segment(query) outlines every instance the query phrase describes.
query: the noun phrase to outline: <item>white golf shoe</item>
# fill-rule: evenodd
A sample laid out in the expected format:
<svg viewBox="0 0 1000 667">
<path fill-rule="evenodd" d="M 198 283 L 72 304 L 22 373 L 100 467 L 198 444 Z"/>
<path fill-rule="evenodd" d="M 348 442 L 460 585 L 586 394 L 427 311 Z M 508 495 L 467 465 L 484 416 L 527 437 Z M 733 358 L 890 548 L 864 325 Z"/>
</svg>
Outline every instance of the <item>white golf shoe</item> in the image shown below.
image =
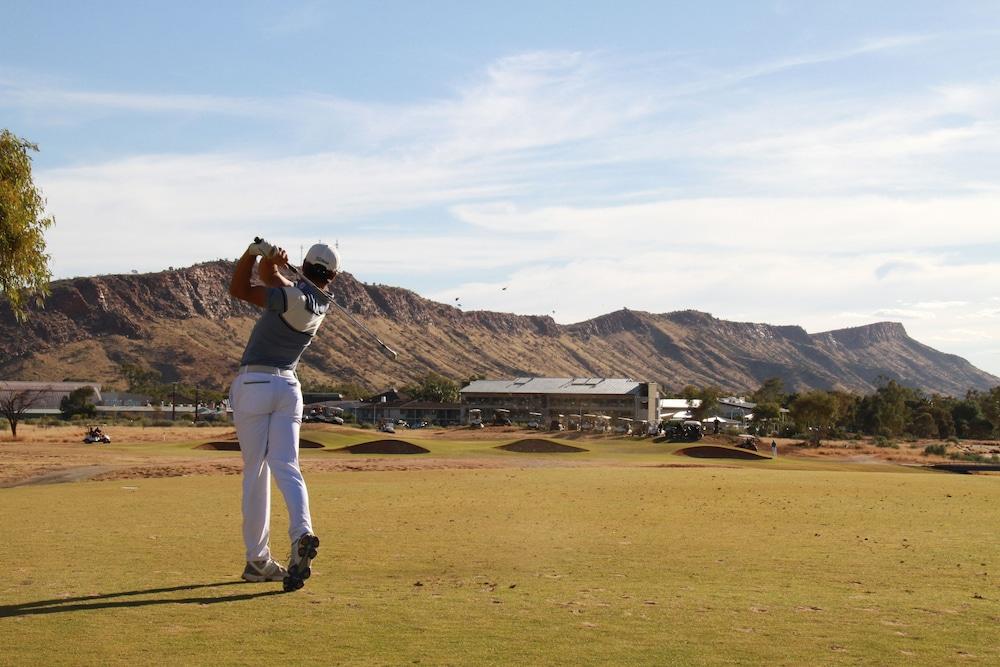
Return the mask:
<svg viewBox="0 0 1000 667">
<path fill-rule="evenodd" d="M 288 574 L 287 570 L 281 565 L 272 559 L 264 561 L 248 561 L 242 575 L 243 580 L 254 583 L 283 581 Z"/>
</svg>

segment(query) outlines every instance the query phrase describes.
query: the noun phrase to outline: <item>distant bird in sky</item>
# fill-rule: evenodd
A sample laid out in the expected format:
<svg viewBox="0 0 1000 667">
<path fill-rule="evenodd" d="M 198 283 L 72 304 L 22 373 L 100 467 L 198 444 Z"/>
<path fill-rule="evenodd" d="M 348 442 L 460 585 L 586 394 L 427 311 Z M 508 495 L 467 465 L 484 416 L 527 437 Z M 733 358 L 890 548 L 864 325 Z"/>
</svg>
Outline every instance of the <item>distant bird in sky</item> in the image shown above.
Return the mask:
<svg viewBox="0 0 1000 667">
<path fill-rule="evenodd" d="M 506 291 L 507 290 L 507 286 L 506 286 L 502 288 L 502 291 Z"/>
</svg>

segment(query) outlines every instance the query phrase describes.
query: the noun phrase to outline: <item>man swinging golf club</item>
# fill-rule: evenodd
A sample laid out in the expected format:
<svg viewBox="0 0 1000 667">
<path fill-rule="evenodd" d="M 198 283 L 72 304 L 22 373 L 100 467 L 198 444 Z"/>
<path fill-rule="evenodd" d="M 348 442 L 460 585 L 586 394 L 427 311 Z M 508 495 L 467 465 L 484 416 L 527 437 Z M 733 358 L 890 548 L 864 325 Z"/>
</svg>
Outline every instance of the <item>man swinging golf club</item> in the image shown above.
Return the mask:
<svg viewBox="0 0 1000 667">
<path fill-rule="evenodd" d="M 283 581 L 284 591 L 293 591 L 302 587 L 311 574 L 311 562 L 316 556 L 319 540 L 313 533 L 306 485 L 300 470 L 298 450 L 303 401 L 295 370 L 299 358 L 316 333 L 329 307 L 329 299 L 321 297 L 321 292 L 335 277 L 340 267 L 338 252 L 323 243 L 312 246 L 305 257 L 302 273 L 307 279 L 293 283 L 279 274 L 279 268 L 288 264 L 287 252 L 258 238 L 237 262 L 230 286 L 232 296 L 262 308 L 263 312 L 251 332 L 238 373 L 231 386 L 230 398 L 244 465 L 242 501 L 243 529 L 247 563 L 242 578 L 250 582 Z M 270 513 L 270 476 L 272 472 L 288 510 L 291 554 L 287 569 L 272 559 L 269 547 Z M 251 276 L 258 257 L 262 257 L 257 275 L 266 286 L 251 285 Z"/>
</svg>

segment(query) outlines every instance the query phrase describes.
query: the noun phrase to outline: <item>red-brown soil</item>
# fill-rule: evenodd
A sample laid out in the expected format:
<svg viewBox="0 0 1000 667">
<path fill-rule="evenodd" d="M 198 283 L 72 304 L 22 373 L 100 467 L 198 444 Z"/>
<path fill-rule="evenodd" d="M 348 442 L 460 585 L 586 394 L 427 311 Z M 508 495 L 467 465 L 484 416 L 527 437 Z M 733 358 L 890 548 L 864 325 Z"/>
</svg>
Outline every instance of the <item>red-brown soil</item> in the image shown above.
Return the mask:
<svg viewBox="0 0 1000 667">
<path fill-rule="evenodd" d="M 508 451 L 523 453 L 569 453 L 584 452 L 588 451 L 587 449 L 553 442 L 553 441 L 542 439 L 524 439 L 509 444 L 498 446 L 497 449 L 502 449 Z"/>
<path fill-rule="evenodd" d="M 422 454 L 429 453 L 428 449 L 405 441 L 392 439 L 383 439 L 349 446 L 329 451 L 345 451 L 355 454 Z"/>
</svg>

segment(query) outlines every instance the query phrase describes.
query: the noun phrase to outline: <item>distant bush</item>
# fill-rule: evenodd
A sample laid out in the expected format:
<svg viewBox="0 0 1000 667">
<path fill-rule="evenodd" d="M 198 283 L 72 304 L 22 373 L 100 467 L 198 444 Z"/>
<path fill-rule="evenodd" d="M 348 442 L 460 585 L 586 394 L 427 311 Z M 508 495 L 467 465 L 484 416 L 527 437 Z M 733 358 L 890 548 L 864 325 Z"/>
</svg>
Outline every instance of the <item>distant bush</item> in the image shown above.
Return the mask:
<svg viewBox="0 0 1000 667">
<path fill-rule="evenodd" d="M 960 442 L 959 438 L 955 436 L 952 436 L 948 438 L 948 442 L 956 445 L 960 443 Z"/>
<path fill-rule="evenodd" d="M 938 444 L 934 444 L 925 446 L 922 454 L 926 455 L 930 455 L 945 456 L 947 452 L 947 446 L 942 443 Z"/>
<path fill-rule="evenodd" d="M 980 463 L 988 462 L 989 459 L 983 454 L 966 452 L 953 452 L 947 456 L 952 460 Z"/>
<path fill-rule="evenodd" d="M 874 437 L 873 442 L 876 447 L 883 448 L 894 448 L 898 450 L 899 446 L 893 442 L 887 437 L 883 435 L 878 435 Z"/>
<path fill-rule="evenodd" d="M 154 420 L 151 420 L 150 425 L 156 427 L 169 427 L 174 426 L 175 422 L 165 419 L 158 419 Z"/>
</svg>

